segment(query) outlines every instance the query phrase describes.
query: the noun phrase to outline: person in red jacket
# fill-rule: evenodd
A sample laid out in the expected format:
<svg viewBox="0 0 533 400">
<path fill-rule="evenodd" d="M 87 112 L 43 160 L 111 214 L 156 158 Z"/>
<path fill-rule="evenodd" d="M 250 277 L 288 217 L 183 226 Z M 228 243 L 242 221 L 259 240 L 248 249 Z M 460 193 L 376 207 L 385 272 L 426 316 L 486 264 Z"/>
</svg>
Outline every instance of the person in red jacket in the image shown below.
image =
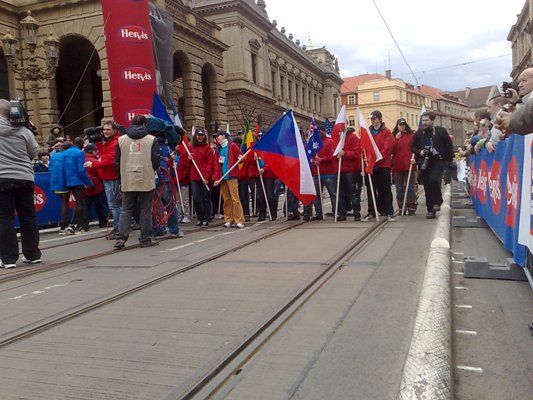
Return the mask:
<svg viewBox="0 0 533 400">
<path fill-rule="evenodd" d="M 104 186 L 99 172 L 100 171 L 93 167 L 86 167 L 87 174 L 92 183 L 92 187 L 86 189 L 83 201 L 83 231 L 89 231 L 90 216 L 93 205 L 94 205 L 99 221 L 99 227 L 101 228 L 106 227 L 108 223 L 107 218 L 107 214 L 105 208 Z M 85 161 L 90 161 L 94 163 L 99 161 L 96 155 L 96 148 L 93 144 L 89 144 L 84 147 L 85 157 Z"/>
<path fill-rule="evenodd" d="M 353 128 L 349 128 L 346 133 L 345 143 L 343 147 L 336 156 L 338 160 L 342 159 L 340 181 L 339 206 L 337 221 L 345 221 L 349 203 L 354 213 L 354 221 L 361 221 L 361 209 L 360 200 L 362 185 L 362 178 L 360 173 L 361 169 L 361 158 L 360 141 Z M 334 149 L 336 149 L 338 142 L 334 144 Z"/>
<path fill-rule="evenodd" d="M 109 208 L 113 217 L 113 230 L 107 236 L 108 239 L 114 240 L 118 239 L 119 222 L 121 210 L 121 201 L 120 184 L 115 167 L 115 158 L 119 135 L 117 131 L 117 126 L 111 119 L 103 122 L 102 128 L 103 130 L 103 138 L 102 142 L 96 144 L 99 155 L 99 160 L 86 162 L 85 166 L 91 168 L 95 168 L 98 172 L 103 182 Z"/>
<path fill-rule="evenodd" d="M 406 209 L 409 215 L 415 215 L 417 209 L 415 189 L 415 180 L 416 162 L 413 156 L 411 149 L 414 133 L 404 118 L 399 118 L 392 132 L 395 142 L 393 150 L 392 167 L 393 177 L 393 181 L 396 187 L 396 191 L 397 203 L 400 210 L 403 210 L 403 202 L 405 195 L 407 185 L 407 192 Z M 409 170 L 412 164 L 412 171 L 408 186 L 407 182 Z"/>
<path fill-rule="evenodd" d="M 190 184 L 190 175 L 192 166 L 192 162 L 189 158 L 185 147 L 186 145 L 190 151 L 191 145 L 186 135 L 183 135 L 181 143 L 177 146 L 176 145 L 175 153 L 179 158 L 177 168 L 181 194 L 181 198 L 183 201 L 183 215 L 181 215 L 180 222 L 186 224 L 190 223 L 190 190 L 189 192 Z M 181 213 L 181 205 L 179 209 Z"/>
<path fill-rule="evenodd" d="M 317 193 L 317 197 L 313 203 L 304 207 L 304 220 L 324 220 L 322 200 L 319 194 L 326 188 L 329 194 L 332 206 L 332 212 L 335 216 L 336 194 L 336 187 L 338 168 L 338 158 L 332 156 L 335 149 L 333 139 L 327 136 L 323 125 L 318 125 L 323 146 L 311 161 L 311 170 L 315 184 L 315 188 Z M 315 216 L 311 217 L 312 206 L 315 206 Z M 319 187 L 318 178 L 320 173 L 320 181 L 322 188 Z"/>
<path fill-rule="evenodd" d="M 250 165 L 256 162 L 250 152 L 242 161 L 242 162 L 238 167 L 238 185 L 239 195 L 241 203 L 243 209 L 244 217 L 246 222 L 250 221 L 250 189 L 253 183 L 250 181 L 249 174 Z M 242 149 L 242 138 L 237 137 L 232 141 L 236 144 Z"/>
<path fill-rule="evenodd" d="M 214 134 L 215 139 L 218 144 L 217 151 L 217 157 L 218 159 L 215 186 L 220 185 L 220 189 L 222 194 L 225 224 L 223 226 L 227 228 L 231 227 L 244 228 L 244 215 L 238 192 L 238 168 L 234 168 L 229 174 L 226 174 L 235 163 L 239 162 L 242 156 L 239 146 L 235 143 L 229 141 L 229 134 L 223 131 L 219 131 Z"/>
<path fill-rule="evenodd" d="M 211 204 L 210 193 L 207 187 L 212 176 L 213 172 L 213 152 L 207 140 L 207 134 L 204 128 L 197 128 L 192 141 L 190 160 L 196 162 L 196 166 L 192 163 L 190 174 L 191 185 L 194 207 L 197 217 L 197 226 L 208 227 L 211 214 Z M 199 173 L 198 168 L 202 174 Z"/>
<path fill-rule="evenodd" d="M 391 187 L 392 183 L 391 181 L 392 153 L 394 146 L 394 138 L 391 132 L 382 121 L 382 113 L 377 110 L 371 113 L 370 118 L 372 125 L 368 128 L 383 158 L 375 164 L 372 177 L 374 192 L 376 200 L 377 210 L 380 215 L 386 215 L 389 221 L 394 221 L 393 197 Z M 375 218 L 375 211 L 371 189 L 367 175 L 366 180 L 368 203 L 368 214 L 363 221 L 370 221 Z"/>
</svg>

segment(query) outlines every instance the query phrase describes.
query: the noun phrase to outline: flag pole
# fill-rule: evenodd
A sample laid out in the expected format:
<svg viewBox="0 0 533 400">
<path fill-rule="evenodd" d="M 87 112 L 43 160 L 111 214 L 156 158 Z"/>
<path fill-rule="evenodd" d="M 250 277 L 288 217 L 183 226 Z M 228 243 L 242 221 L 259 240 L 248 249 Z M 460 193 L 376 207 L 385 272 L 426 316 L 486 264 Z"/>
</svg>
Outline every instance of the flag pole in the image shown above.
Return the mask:
<svg viewBox="0 0 533 400">
<path fill-rule="evenodd" d="M 272 221 L 272 216 L 269 203 L 268 200 L 264 183 L 262 175 L 260 171 L 261 170 L 260 167 L 259 162 L 256 158 L 256 162 L 259 173 L 259 177 L 260 179 L 263 192 L 266 204 L 269 217 L 269 220 Z"/>
<path fill-rule="evenodd" d="M 252 147 L 250 147 L 241 157 L 241 158 L 228 169 L 228 171 L 221 176 L 221 178 L 216 181 L 215 180 L 215 185 L 219 185 L 222 180 L 227 176 L 228 176 L 231 171 L 249 154 L 252 149 Z"/>
<path fill-rule="evenodd" d="M 222 196 L 222 191 L 220 185 L 219 187 L 219 194 L 218 205 L 218 209 L 217 216 L 220 216 L 221 212 Z"/>
<path fill-rule="evenodd" d="M 367 174 L 369 180 L 371 192 L 374 208 L 375 213 L 376 221 L 379 222 L 379 214 L 377 210 L 377 206 L 376 202 L 375 195 L 373 187 L 372 174 Z M 366 151 L 363 150 L 364 154 L 365 159 L 366 157 Z"/>
<path fill-rule="evenodd" d="M 287 222 L 289 217 L 288 214 L 288 187 L 285 185 L 284 184 L 285 190 L 285 210 L 286 220 Z"/>
<path fill-rule="evenodd" d="M 320 172 L 320 168 L 318 164 L 317 167 L 317 171 L 318 183 L 319 188 L 320 200 L 321 214 L 323 217 L 323 192 L 321 182 Z M 315 211 L 316 213 L 316 210 Z"/>
<path fill-rule="evenodd" d="M 181 188 L 178 175 L 176 162 L 173 159 L 173 165 L 176 178 L 176 181 L 178 193 L 178 197 L 179 197 L 182 214 L 184 215 L 185 210 L 184 208 L 183 199 L 181 191 Z"/>
<path fill-rule="evenodd" d="M 184 147 L 186 150 L 194 166 L 203 182 L 205 181 L 205 179 L 196 162 L 190 151 L 186 145 Z M 208 191 L 210 191 L 209 185 L 204 183 L 204 184 Z"/>
<path fill-rule="evenodd" d="M 339 198 L 340 182 L 341 172 L 342 158 L 344 157 L 340 157 L 339 160 L 338 173 L 336 191 L 336 195 L 335 214 L 334 218 L 335 224 L 337 221 L 338 210 Z"/>
<path fill-rule="evenodd" d="M 402 216 L 406 215 L 405 214 L 406 203 L 409 186 L 413 165 L 411 162 L 410 163 L 409 170 L 407 180 L 404 197 L 402 207 L 401 217 Z M 412 161 L 414 160 L 414 153 L 412 153 L 412 157 L 411 157 L 410 161 Z"/>
</svg>

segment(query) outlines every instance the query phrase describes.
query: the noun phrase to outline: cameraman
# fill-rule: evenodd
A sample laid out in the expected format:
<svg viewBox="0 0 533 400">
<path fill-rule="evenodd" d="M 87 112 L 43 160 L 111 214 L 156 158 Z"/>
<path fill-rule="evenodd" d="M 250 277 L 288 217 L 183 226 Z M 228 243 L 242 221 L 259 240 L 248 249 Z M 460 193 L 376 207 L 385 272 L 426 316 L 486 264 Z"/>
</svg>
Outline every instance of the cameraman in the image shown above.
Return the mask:
<svg viewBox="0 0 533 400">
<path fill-rule="evenodd" d="M 11 110 L 11 105 L 9 101 L 0 98 L 0 239 L 0 268 L 15 268 L 19 255 L 19 250 L 14 223 L 15 210 L 18 215 L 20 223 L 21 243 L 24 263 L 40 264 L 41 253 L 39 249 L 39 233 L 35 215 L 34 198 L 34 174 L 32 160 L 38 155 L 39 147 L 32 132 L 23 126 L 15 126 L 10 122 Z"/>
<path fill-rule="evenodd" d="M 436 114 L 430 111 L 422 114 L 422 123 L 423 127 L 417 131 L 413 139 L 411 149 L 417 158 L 420 168 L 420 172 L 423 182 L 426 199 L 426 204 L 428 212 L 426 218 L 434 220 L 436 211 L 440 211 L 440 207 L 443 202 L 441 188 L 441 176 L 443 172 L 445 164 L 451 162 L 453 158 L 453 145 L 449 135 L 446 129 L 442 127 L 434 126 Z"/>
<path fill-rule="evenodd" d="M 517 110 L 512 113 L 500 112 L 496 120 L 496 126 L 502 131 L 506 133 L 527 134 L 533 132 L 533 66 L 523 71 L 518 78 L 518 87 L 520 96 L 522 96 L 522 105 L 517 108 Z"/>
<path fill-rule="evenodd" d="M 113 217 L 113 230 L 106 236 L 110 240 L 115 240 L 119 238 L 119 222 L 121 210 L 121 203 L 120 184 L 115 167 L 115 154 L 118 143 L 119 135 L 117 131 L 117 126 L 112 120 L 105 120 L 102 126 L 103 137 L 101 142 L 95 143 L 100 156 L 100 161 L 88 161 L 83 165 L 88 168 L 92 168 L 96 169 L 103 182 L 109 208 Z M 93 136 L 91 140 L 96 141 L 97 137 Z"/>
</svg>

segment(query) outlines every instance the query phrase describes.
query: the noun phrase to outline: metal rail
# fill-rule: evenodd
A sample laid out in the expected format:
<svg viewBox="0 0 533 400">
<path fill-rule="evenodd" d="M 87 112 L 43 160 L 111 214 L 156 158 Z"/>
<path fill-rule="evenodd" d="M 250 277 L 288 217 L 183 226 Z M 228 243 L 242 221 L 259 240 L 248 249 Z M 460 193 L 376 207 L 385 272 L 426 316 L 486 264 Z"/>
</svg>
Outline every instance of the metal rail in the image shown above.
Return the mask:
<svg viewBox="0 0 533 400">
<path fill-rule="evenodd" d="M 271 337 L 298 311 L 316 294 L 323 285 L 331 279 L 347 260 L 373 240 L 385 227 L 387 220 L 383 220 L 374 224 L 364 233 L 355 239 L 331 259 L 319 272 L 300 288 L 273 313 L 257 326 L 235 347 L 224 356 L 214 365 L 208 366 L 206 370 L 200 372 L 187 383 L 174 388 L 163 400 L 189 400 L 196 397 L 203 398 L 208 398 L 217 393 L 226 382 L 241 371 L 243 365 L 266 344 Z"/>
<path fill-rule="evenodd" d="M 0 348 L 15 343 L 35 334 L 39 333 L 79 316 L 123 298 L 183 273 L 201 266 L 235 251 L 242 249 L 244 247 L 252 245 L 265 239 L 294 228 L 305 223 L 305 221 L 297 223 L 293 223 L 244 242 L 240 244 L 238 248 L 234 248 L 223 250 L 207 257 L 189 264 L 176 270 L 159 274 L 139 283 L 110 295 L 101 297 L 97 299 L 75 306 L 44 319 L 6 333 L 0 336 Z M 114 251 L 110 251 L 105 253 L 110 255 Z M 82 259 L 87 259 L 91 257 L 85 257 Z"/>
</svg>

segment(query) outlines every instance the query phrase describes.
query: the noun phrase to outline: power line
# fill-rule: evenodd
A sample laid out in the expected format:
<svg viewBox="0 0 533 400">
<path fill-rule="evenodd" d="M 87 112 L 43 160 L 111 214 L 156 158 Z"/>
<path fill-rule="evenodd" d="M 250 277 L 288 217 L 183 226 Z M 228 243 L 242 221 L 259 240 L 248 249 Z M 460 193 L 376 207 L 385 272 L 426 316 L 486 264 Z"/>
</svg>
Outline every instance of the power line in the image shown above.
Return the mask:
<svg viewBox="0 0 533 400">
<path fill-rule="evenodd" d="M 397 48 L 405 63 L 409 69 L 415 80 L 417 84 L 418 86 L 419 84 L 418 80 L 401 49 L 392 32 L 388 25 L 388 24 L 380 10 L 375 0 L 372 0 L 376 9 L 378 12 L 389 33 Z"/>
</svg>

